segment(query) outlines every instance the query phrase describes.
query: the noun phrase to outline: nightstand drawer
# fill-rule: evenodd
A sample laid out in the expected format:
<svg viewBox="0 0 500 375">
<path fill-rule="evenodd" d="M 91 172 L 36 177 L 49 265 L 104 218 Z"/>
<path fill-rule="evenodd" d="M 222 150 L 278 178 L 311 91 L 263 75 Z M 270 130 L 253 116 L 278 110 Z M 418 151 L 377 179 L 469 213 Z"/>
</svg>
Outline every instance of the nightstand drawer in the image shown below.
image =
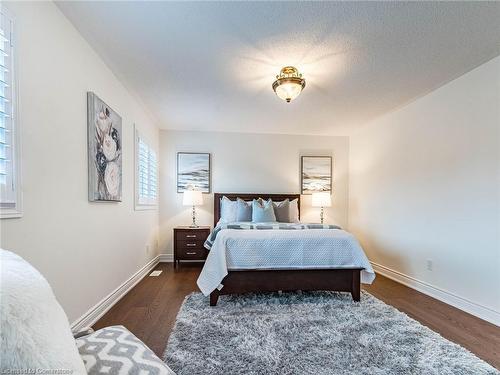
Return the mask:
<svg viewBox="0 0 500 375">
<path fill-rule="evenodd" d="M 176 245 L 177 245 L 177 249 L 185 249 L 189 250 L 196 249 L 204 249 L 204 241 L 202 240 L 197 241 L 195 240 L 186 240 L 188 241 L 177 240 Z"/>
<path fill-rule="evenodd" d="M 204 241 L 208 238 L 209 231 L 204 231 L 200 230 L 198 231 L 179 231 L 177 234 L 177 240 L 186 241 L 200 241 L 198 240 Z"/>
<path fill-rule="evenodd" d="M 205 259 L 207 254 L 207 250 L 203 248 L 178 247 L 177 250 L 177 256 L 181 259 L 198 259 L 203 260 Z"/>
</svg>

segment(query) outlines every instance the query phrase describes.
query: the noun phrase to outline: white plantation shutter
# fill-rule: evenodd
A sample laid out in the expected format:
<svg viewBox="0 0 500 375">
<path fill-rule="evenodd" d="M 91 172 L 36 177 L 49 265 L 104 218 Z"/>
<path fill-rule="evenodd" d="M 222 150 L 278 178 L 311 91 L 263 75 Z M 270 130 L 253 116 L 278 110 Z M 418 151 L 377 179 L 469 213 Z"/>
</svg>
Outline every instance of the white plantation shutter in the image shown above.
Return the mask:
<svg viewBox="0 0 500 375">
<path fill-rule="evenodd" d="M 149 152 L 149 158 L 148 162 L 149 170 L 149 189 L 148 193 L 150 199 L 154 200 L 155 204 L 157 200 L 158 183 L 157 180 L 157 172 L 158 168 L 156 154 L 150 147 Z"/>
<path fill-rule="evenodd" d="M 137 166 L 137 179 L 136 206 L 154 206 L 157 204 L 158 188 L 158 166 L 156 154 L 152 147 L 148 144 L 146 140 L 140 136 L 138 132 L 136 132 Z"/>
<path fill-rule="evenodd" d="M 16 116 L 16 95 L 14 53 L 15 53 L 13 37 L 14 31 L 14 27 L 13 20 L 4 8 L 0 8 L 1 17 L 0 24 L 0 201 L 1 217 L 13 217 L 20 216 L 21 202 L 20 202 L 18 146 L 18 124 Z"/>
</svg>

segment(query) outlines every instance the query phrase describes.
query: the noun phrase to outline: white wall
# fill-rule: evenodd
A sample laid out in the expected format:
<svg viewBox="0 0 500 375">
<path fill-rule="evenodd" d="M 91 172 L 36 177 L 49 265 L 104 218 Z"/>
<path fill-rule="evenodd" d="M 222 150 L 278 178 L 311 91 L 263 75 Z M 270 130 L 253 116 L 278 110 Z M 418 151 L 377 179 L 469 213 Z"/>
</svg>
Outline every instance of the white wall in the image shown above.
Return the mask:
<svg viewBox="0 0 500 375">
<path fill-rule="evenodd" d="M 436 287 L 466 300 L 462 307 L 470 302 L 469 311 L 482 314 L 483 318 L 500 322 L 500 133 L 500 56 L 407 106 L 374 121 L 350 139 L 350 181 L 349 228 L 361 241 L 371 261 Z M 433 260 L 433 271 L 427 269 L 427 259 Z"/>
<path fill-rule="evenodd" d="M 21 219 L 1 220 L 1 246 L 23 256 L 41 271 L 48 279 L 71 322 L 77 318 L 127 279 L 156 255 L 158 211 L 134 212 L 134 149 L 133 122 L 137 123 L 157 146 L 159 129 L 151 118 L 133 98 L 52 2 L 27 3 L 3 2 L 15 16 L 18 34 L 17 46 L 19 62 L 20 102 L 20 120 L 22 135 L 22 167 L 24 215 Z M 123 203 L 88 203 L 87 196 L 87 133 L 86 91 L 93 91 L 122 116 L 123 144 Z M 145 250 L 146 244 L 153 246 L 148 255 Z"/>
<path fill-rule="evenodd" d="M 176 152 L 210 152 L 212 157 L 212 192 L 283 193 L 300 193 L 300 155 L 320 155 L 333 156 L 333 206 L 325 211 L 325 220 L 345 227 L 347 223 L 348 176 L 348 137 L 309 136 L 211 132 L 192 132 L 160 130 L 160 248 L 162 253 L 173 254 L 172 227 L 179 225 L 189 225 L 191 221 L 191 209 L 182 205 L 182 194 L 176 194 Z M 204 206 L 198 208 L 198 220 L 200 224 L 213 226 L 213 194 L 204 194 Z M 301 200 L 301 220 L 319 222 L 319 208 L 310 208 L 310 195 L 302 195 Z"/>
</svg>

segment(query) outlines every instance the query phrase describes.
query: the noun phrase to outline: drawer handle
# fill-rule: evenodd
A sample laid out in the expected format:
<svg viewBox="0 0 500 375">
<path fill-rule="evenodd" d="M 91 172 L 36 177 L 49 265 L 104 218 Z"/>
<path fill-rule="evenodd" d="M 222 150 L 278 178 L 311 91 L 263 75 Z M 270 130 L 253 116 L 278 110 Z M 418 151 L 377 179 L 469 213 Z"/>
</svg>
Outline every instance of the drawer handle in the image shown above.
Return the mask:
<svg viewBox="0 0 500 375">
<path fill-rule="evenodd" d="M 186 235 L 186 238 L 196 238 L 196 235 Z"/>
<path fill-rule="evenodd" d="M 194 255 L 197 253 L 195 252 L 186 252 L 187 255 Z"/>
<path fill-rule="evenodd" d="M 188 243 L 190 244 L 186 244 L 186 246 L 191 247 L 196 246 L 196 244 L 194 243 Z"/>
</svg>

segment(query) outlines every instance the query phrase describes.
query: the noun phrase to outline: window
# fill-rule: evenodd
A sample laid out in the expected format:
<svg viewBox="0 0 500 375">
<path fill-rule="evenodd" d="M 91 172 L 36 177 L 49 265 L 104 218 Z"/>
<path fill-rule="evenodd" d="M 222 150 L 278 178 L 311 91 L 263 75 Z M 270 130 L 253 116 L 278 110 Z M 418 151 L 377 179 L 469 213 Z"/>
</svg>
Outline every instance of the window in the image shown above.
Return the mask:
<svg viewBox="0 0 500 375">
<path fill-rule="evenodd" d="M 158 186 L 158 166 L 156 153 L 146 140 L 136 129 L 136 198 L 135 205 L 136 209 L 155 209 L 157 204 Z"/>
<path fill-rule="evenodd" d="M 19 134 L 18 123 L 16 113 L 16 91 L 15 68 L 14 60 L 15 52 L 13 37 L 14 33 L 14 26 L 13 19 L 5 8 L 1 6 L 0 11 L 1 18 L 0 23 L 0 210 L 1 218 L 21 217 L 21 197 L 19 165 Z"/>
</svg>

